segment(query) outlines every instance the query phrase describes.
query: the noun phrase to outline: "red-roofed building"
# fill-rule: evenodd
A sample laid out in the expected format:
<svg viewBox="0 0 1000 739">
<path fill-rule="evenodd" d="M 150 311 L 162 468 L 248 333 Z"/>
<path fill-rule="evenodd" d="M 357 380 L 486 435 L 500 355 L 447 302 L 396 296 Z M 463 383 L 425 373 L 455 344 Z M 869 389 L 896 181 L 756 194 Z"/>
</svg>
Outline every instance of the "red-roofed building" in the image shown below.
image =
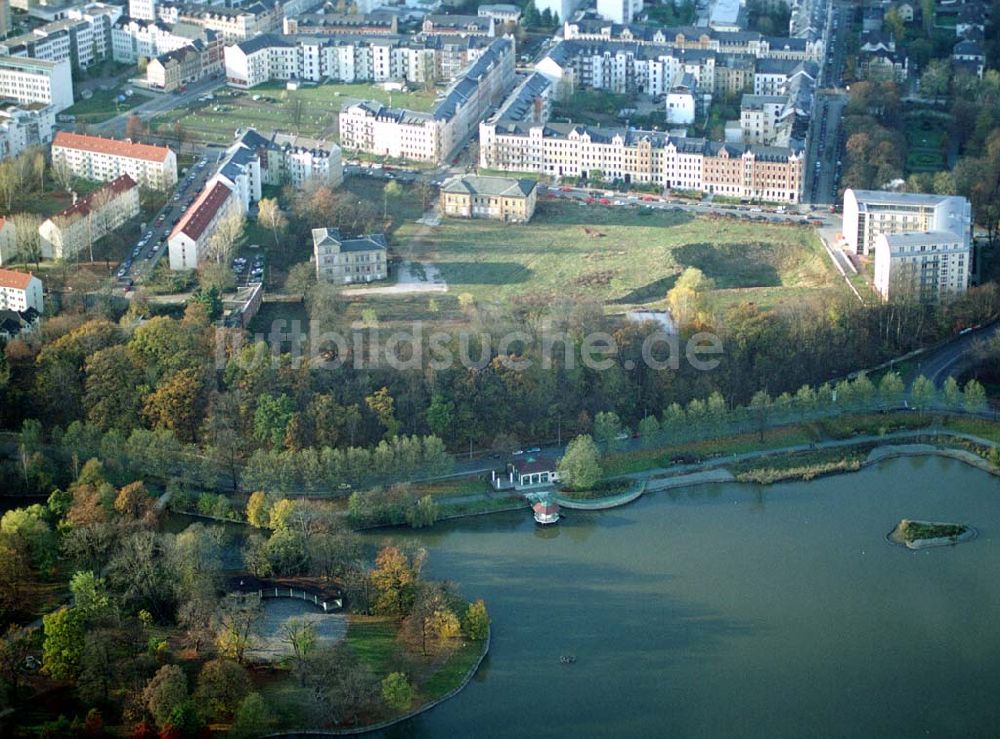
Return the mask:
<svg viewBox="0 0 1000 739">
<path fill-rule="evenodd" d="M 39 313 L 43 312 L 42 284 L 39 279 L 28 273 L 0 268 L 0 310 L 10 310 L 18 313 L 33 309 Z"/>
<path fill-rule="evenodd" d="M 196 269 L 204 253 L 206 245 L 220 222 L 230 214 L 243 212 L 242 202 L 235 192 L 224 182 L 217 178 L 213 178 L 206 185 L 198 197 L 187 210 L 168 237 L 170 268 L 174 271 Z"/>
<path fill-rule="evenodd" d="M 13 221 L 6 218 L 0 217 L 0 266 L 11 261 L 14 257 L 17 251 L 16 234 L 16 229 Z"/>
<path fill-rule="evenodd" d="M 150 189 L 165 190 L 173 187 L 177 181 L 177 168 L 176 155 L 169 147 L 135 143 L 131 141 L 60 131 L 54 137 L 52 147 L 52 164 L 64 163 L 78 177 L 99 181 L 111 181 L 124 174 L 131 176 L 139 185 Z"/>
<path fill-rule="evenodd" d="M 138 184 L 128 175 L 124 174 L 90 194 L 77 200 L 70 206 L 43 222 L 39 227 L 43 258 L 64 259 L 72 258 L 107 234 L 119 228 L 140 213 L 140 197 Z"/>
</svg>

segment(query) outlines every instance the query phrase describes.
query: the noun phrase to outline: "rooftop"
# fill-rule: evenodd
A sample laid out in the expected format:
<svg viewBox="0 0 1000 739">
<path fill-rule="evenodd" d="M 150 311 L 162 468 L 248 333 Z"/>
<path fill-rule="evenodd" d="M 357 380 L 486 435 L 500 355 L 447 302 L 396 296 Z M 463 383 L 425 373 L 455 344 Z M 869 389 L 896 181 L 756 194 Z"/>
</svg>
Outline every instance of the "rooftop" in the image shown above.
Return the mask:
<svg viewBox="0 0 1000 739">
<path fill-rule="evenodd" d="M 26 290 L 33 276 L 30 272 L 28 273 L 0 268 L 0 288 L 11 288 L 21 290 Z"/>
<path fill-rule="evenodd" d="M 114 156 L 118 156 L 157 162 L 162 162 L 166 161 L 171 152 L 170 147 L 135 143 L 130 140 L 121 140 L 68 132 L 58 131 L 55 136 L 52 146 L 85 151 Z"/>
<path fill-rule="evenodd" d="M 54 215 L 52 219 L 59 218 L 65 220 L 71 220 L 90 213 L 92 202 L 106 193 L 117 195 L 137 187 L 137 184 L 129 175 L 125 174 L 108 183 L 86 196 L 79 199 L 73 204 Z"/>
<path fill-rule="evenodd" d="M 490 176 L 463 175 L 454 177 L 443 183 L 442 191 L 449 193 L 463 193 L 515 197 L 528 197 L 537 185 L 536 181 L 531 179 L 520 179 Z"/>
<path fill-rule="evenodd" d="M 228 186 L 217 179 L 212 186 L 207 186 L 183 216 L 172 232 L 171 237 L 181 232 L 196 242 L 201 237 L 220 209 L 233 193 Z"/>
<path fill-rule="evenodd" d="M 906 247 L 921 246 L 936 246 L 944 244 L 955 244 L 964 247 L 964 238 L 951 231 L 916 231 L 892 234 L 883 234 L 890 251 L 896 251 Z"/>
</svg>

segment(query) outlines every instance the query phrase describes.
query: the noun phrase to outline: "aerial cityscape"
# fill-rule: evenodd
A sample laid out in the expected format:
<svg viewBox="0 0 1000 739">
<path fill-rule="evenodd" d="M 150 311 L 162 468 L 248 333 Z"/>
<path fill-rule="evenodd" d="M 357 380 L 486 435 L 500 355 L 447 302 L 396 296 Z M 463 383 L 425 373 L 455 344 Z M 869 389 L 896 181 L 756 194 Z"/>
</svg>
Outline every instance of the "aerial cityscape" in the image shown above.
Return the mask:
<svg viewBox="0 0 1000 739">
<path fill-rule="evenodd" d="M 994 736 L 1000 723 L 1000 588 L 993 527 L 1000 510 L 1000 0 L 0 0 L 0 737 L 601 736 Z"/>
</svg>

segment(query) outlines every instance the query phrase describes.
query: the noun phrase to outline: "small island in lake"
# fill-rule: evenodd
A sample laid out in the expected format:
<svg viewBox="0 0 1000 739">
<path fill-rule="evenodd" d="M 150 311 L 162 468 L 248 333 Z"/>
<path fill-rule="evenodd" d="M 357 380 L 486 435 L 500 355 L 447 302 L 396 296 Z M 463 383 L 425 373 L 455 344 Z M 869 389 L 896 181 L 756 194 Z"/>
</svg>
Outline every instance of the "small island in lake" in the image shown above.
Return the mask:
<svg viewBox="0 0 1000 739">
<path fill-rule="evenodd" d="M 976 534 L 975 529 L 963 524 L 922 521 L 903 519 L 890 533 L 889 538 L 892 542 L 903 545 L 910 549 L 918 549 L 935 546 L 953 545 L 974 538 Z"/>
</svg>

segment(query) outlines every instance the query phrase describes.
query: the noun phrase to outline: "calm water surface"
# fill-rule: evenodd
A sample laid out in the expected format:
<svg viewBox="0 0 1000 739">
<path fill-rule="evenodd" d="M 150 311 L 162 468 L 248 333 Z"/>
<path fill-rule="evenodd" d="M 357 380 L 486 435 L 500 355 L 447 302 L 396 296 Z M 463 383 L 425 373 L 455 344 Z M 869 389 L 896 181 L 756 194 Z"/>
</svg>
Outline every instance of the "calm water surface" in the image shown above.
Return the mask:
<svg viewBox="0 0 1000 739">
<path fill-rule="evenodd" d="M 738 485 L 707 486 L 649 496 L 626 508 L 600 513 L 571 512 L 555 529 L 539 529 L 526 514 L 502 514 L 440 526 L 432 532 L 402 535 L 431 549 L 429 575 L 459 581 L 467 597 L 485 597 L 493 619 L 493 648 L 476 680 L 456 698 L 392 732 L 391 736 L 908 736 L 996 736 L 1000 724 L 1000 481 L 957 462 L 936 457 L 891 461 L 856 474 L 762 488 Z M 967 522 L 980 530 L 980 538 L 962 546 L 913 553 L 886 543 L 885 534 L 903 517 Z M 571 667 L 558 662 L 563 653 L 577 656 Z"/>
</svg>

